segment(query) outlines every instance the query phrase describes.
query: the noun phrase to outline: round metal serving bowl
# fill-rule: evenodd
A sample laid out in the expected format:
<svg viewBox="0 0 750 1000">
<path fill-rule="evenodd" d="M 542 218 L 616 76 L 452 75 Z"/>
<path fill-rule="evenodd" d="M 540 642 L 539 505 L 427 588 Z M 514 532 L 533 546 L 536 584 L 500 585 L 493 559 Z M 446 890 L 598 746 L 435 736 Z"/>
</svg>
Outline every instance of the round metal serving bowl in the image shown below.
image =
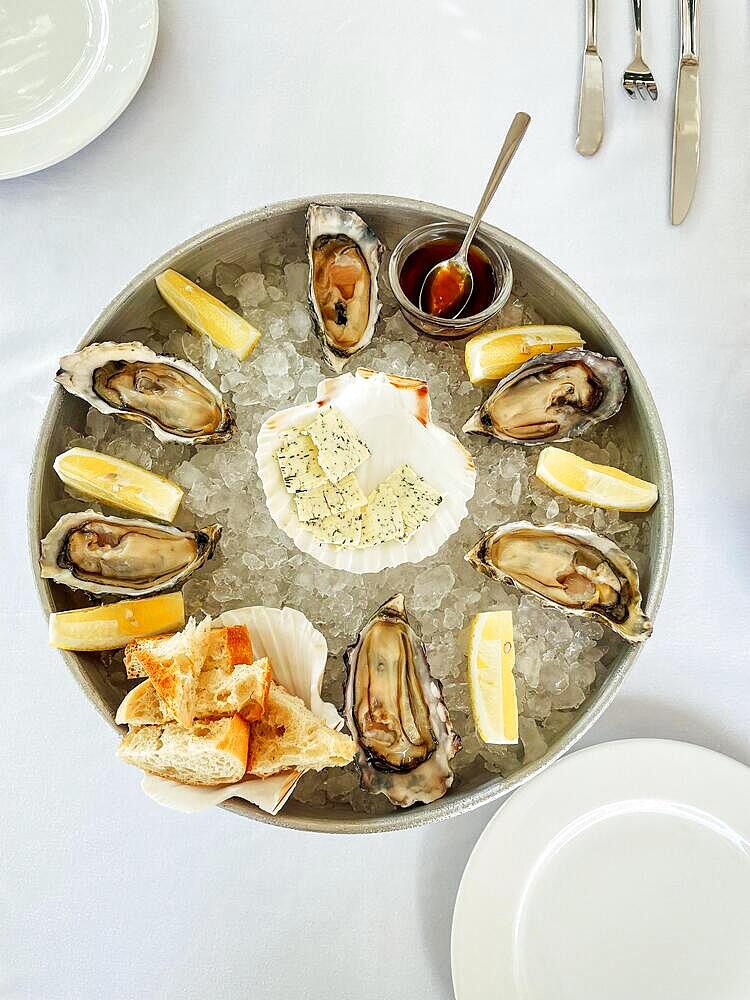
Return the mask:
<svg viewBox="0 0 750 1000">
<path fill-rule="evenodd" d="M 360 212 L 391 251 L 406 233 L 429 222 L 444 220 L 468 225 L 468 217 L 438 206 L 403 198 L 343 194 L 283 202 L 238 216 L 194 237 L 169 252 L 131 281 L 92 325 L 79 346 L 99 340 L 129 340 L 129 331 L 148 325 L 148 317 L 162 306 L 153 278 L 167 266 L 191 275 L 217 262 L 248 261 L 256 267 L 262 252 L 277 241 L 288 242 L 292 231 L 301 247 L 306 207 L 311 200 L 341 204 Z M 644 456 L 644 475 L 659 486 L 659 501 L 652 512 L 648 560 L 641 578 L 647 612 L 653 619 L 659 606 L 669 564 L 672 539 L 673 503 L 670 464 L 661 423 L 644 379 L 626 345 L 606 317 L 575 283 L 537 252 L 511 236 L 485 224 L 483 234 L 499 242 L 509 255 L 516 280 L 524 287 L 537 310 L 547 321 L 577 327 L 591 349 L 620 357 L 630 378 L 630 391 L 617 421 Z M 373 832 L 404 829 L 458 815 L 503 796 L 534 776 L 571 747 L 579 740 L 612 700 L 640 649 L 618 641 L 605 681 L 589 695 L 572 727 L 538 761 L 525 765 L 508 779 L 489 772 L 457 782 L 440 801 L 383 816 L 356 815 L 346 806 L 318 808 L 292 800 L 273 818 L 245 801 L 232 800 L 225 806 L 244 816 L 280 826 L 322 832 Z M 83 426 L 87 409 L 81 401 L 55 387 L 41 429 L 30 484 L 29 511 L 29 541 L 35 567 L 41 539 L 54 523 L 50 505 L 63 496 L 63 489 L 52 468 L 53 459 L 63 450 L 62 433 L 66 425 Z M 115 729 L 114 714 L 125 692 L 124 674 L 109 672 L 99 654 L 63 652 L 65 660 L 88 698 Z M 67 610 L 81 603 L 71 591 L 42 579 L 36 568 L 36 581 L 45 613 Z"/>
</svg>

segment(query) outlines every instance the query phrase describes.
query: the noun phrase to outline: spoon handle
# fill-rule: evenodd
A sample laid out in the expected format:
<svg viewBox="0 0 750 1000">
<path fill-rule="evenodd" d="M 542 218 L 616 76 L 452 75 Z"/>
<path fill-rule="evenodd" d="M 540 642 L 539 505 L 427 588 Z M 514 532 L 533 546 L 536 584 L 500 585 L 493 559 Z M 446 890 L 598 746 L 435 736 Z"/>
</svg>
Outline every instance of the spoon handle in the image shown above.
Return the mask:
<svg viewBox="0 0 750 1000">
<path fill-rule="evenodd" d="M 457 256 L 466 259 L 472 242 L 480 222 L 496 191 L 498 186 L 512 159 L 522 139 L 531 120 L 529 115 L 523 112 L 517 112 L 510 126 L 495 164 L 477 208 Z"/>
</svg>

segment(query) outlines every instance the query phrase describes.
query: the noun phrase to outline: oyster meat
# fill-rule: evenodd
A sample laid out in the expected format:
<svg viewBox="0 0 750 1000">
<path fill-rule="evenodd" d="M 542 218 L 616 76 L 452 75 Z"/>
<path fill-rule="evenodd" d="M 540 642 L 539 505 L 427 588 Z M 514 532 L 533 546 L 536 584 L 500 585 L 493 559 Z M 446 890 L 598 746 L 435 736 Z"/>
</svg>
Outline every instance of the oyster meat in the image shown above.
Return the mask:
<svg viewBox="0 0 750 1000">
<path fill-rule="evenodd" d="M 575 348 L 557 353 L 537 355 L 501 380 L 464 426 L 463 431 L 485 434 L 512 443 L 532 445 L 552 441 L 566 441 L 581 435 L 594 424 L 612 417 L 620 409 L 627 391 L 627 374 L 621 362 L 584 349 Z"/>
<path fill-rule="evenodd" d="M 179 359 L 159 355 L 138 342 L 122 344 L 107 342 L 94 344 L 61 359 L 56 381 L 71 393 L 79 397 L 101 412 L 140 422 L 148 426 L 160 441 L 193 444 L 225 442 L 231 437 L 236 422 L 218 390 L 193 365 Z"/>
<path fill-rule="evenodd" d="M 649 637 L 653 626 L 641 607 L 642 598 L 637 568 L 629 556 L 612 541 L 580 525 L 556 524 L 538 526 L 528 522 L 512 522 L 489 530 L 465 557 L 475 568 L 490 577 L 537 596 L 545 603 L 568 614 L 593 618 L 605 624 L 629 642 L 638 644 Z"/>
<path fill-rule="evenodd" d="M 403 595 L 397 594 L 379 608 L 344 655 L 346 671 L 344 712 L 348 727 L 358 747 L 357 765 L 361 776 L 361 788 L 385 794 L 393 804 L 404 808 L 417 802 L 428 803 L 442 796 L 452 784 L 453 774 L 450 761 L 461 747 L 460 739 L 453 729 L 442 694 L 442 684 L 431 675 L 424 644 L 408 622 Z"/>
<path fill-rule="evenodd" d="M 378 297 L 378 273 L 384 247 L 359 215 L 334 205 L 311 204 L 307 209 L 306 232 L 309 273 L 308 296 L 315 329 L 321 341 L 326 362 L 337 372 L 341 372 L 349 358 L 371 343 L 381 306 Z"/>
<path fill-rule="evenodd" d="M 178 587 L 212 556 L 221 535 L 221 525 L 215 524 L 193 531 L 185 531 L 172 526 L 156 525 L 148 521 L 103 515 L 91 510 L 64 515 L 41 542 L 40 575 L 70 587 L 90 592 L 140 596 Z"/>
</svg>

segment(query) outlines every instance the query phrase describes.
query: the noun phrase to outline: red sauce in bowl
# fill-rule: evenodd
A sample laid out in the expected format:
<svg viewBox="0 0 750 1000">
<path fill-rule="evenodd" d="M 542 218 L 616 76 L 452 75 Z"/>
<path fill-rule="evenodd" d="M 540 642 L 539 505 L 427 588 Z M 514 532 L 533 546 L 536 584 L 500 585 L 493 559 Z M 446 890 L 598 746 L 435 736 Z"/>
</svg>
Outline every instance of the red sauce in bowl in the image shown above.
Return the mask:
<svg viewBox="0 0 750 1000">
<path fill-rule="evenodd" d="M 425 277 L 433 266 L 454 256 L 462 242 L 456 238 L 441 238 L 430 242 L 412 252 L 404 262 L 399 275 L 399 280 L 404 294 L 415 306 L 419 307 L 419 296 Z M 497 288 L 493 266 L 482 250 L 473 244 L 469 250 L 468 261 L 473 277 L 473 290 L 468 302 L 460 314 L 462 319 L 480 313 L 490 305 L 496 296 Z"/>
</svg>

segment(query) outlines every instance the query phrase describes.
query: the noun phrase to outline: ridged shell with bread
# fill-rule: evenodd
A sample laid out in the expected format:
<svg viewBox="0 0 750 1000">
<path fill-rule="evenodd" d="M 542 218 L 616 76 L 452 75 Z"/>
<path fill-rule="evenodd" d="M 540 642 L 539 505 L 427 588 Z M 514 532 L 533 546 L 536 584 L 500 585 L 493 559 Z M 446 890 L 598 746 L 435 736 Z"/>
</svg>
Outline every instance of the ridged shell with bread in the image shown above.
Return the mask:
<svg viewBox="0 0 750 1000">
<path fill-rule="evenodd" d="M 320 694 L 328 656 L 326 639 L 299 610 L 288 608 L 247 607 L 226 612 L 213 621 L 214 626 L 245 625 L 250 633 L 255 655 L 270 659 L 275 680 L 292 694 L 300 698 L 313 713 L 332 729 L 341 730 L 343 721 L 333 705 L 323 700 Z M 245 799 L 274 816 L 284 805 L 302 775 L 298 770 L 285 774 L 264 778 L 248 778 L 237 783 L 220 787 L 200 788 L 182 784 L 147 774 L 142 779 L 142 788 L 147 795 L 166 807 L 189 813 L 201 811 L 233 797 Z"/>
</svg>

